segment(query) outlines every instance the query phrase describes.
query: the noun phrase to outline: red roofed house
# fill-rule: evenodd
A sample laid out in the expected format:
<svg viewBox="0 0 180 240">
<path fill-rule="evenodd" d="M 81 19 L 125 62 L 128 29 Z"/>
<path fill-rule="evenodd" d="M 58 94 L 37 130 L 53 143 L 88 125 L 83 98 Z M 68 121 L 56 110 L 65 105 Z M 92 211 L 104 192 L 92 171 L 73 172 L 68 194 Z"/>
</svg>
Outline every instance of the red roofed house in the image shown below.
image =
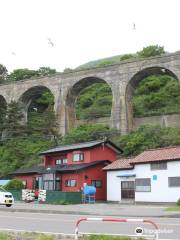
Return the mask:
<svg viewBox="0 0 180 240">
<path fill-rule="evenodd" d="M 117 154 L 123 151 L 115 145 L 110 141 L 93 141 L 91 142 L 81 143 L 62 146 L 51 149 L 41 153 L 40 154 L 44 156 L 44 161 L 42 165 L 32 167 L 24 169 L 19 169 L 11 174 L 17 179 L 24 181 L 26 188 L 31 189 L 40 189 L 62 191 L 72 192 L 73 191 L 80 191 L 85 183 L 96 186 L 96 200 L 106 200 L 106 173 L 101 169 L 108 164 L 116 160 Z"/>
<path fill-rule="evenodd" d="M 180 197 L 180 146 L 176 146 L 174 147 L 170 147 L 158 149 L 147 150 L 135 157 L 130 158 L 126 159 L 120 159 L 115 161 L 103 169 L 107 172 L 107 200 L 111 201 L 115 201 L 132 200 L 136 202 L 176 202 Z"/>
</svg>

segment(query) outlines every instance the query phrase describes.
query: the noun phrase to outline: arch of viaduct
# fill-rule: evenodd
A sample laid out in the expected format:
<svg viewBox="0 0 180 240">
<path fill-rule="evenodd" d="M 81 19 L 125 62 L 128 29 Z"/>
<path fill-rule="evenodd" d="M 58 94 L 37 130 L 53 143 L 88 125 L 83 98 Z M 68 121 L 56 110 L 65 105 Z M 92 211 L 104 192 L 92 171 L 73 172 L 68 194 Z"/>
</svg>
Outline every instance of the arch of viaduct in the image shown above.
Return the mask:
<svg viewBox="0 0 180 240">
<path fill-rule="evenodd" d="M 97 82 L 106 82 L 111 88 L 113 97 L 111 115 L 109 122 L 110 126 L 119 129 L 123 133 L 129 132 L 133 127 L 133 117 L 131 103 L 132 94 L 138 82 L 148 75 L 157 74 L 163 74 L 165 73 L 175 77 L 179 82 L 180 76 L 180 53 L 176 53 L 174 54 L 168 54 L 161 56 L 145 59 L 144 60 L 130 61 L 123 62 L 118 64 L 104 67 L 75 71 L 68 73 L 58 74 L 53 76 L 26 80 L 2 85 L 0 85 L 0 102 L 10 103 L 12 101 L 20 101 L 24 106 L 24 112 L 26 113 L 29 105 L 34 97 L 36 96 L 45 89 L 48 89 L 54 95 L 55 103 L 54 107 L 56 112 L 59 125 L 59 130 L 61 134 L 65 134 L 70 128 L 74 126 L 75 120 L 75 116 L 74 107 L 76 99 L 80 91 L 85 87 Z"/>
</svg>

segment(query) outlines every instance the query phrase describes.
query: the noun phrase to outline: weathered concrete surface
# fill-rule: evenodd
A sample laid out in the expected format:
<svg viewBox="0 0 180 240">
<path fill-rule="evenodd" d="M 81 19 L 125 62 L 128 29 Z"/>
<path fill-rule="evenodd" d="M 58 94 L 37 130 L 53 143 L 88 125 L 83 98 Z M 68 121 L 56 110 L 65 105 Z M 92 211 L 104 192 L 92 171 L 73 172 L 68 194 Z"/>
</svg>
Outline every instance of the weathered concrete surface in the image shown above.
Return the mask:
<svg viewBox="0 0 180 240">
<path fill-rule="evenodd" d="M 45 89 L 49 89 L 54 96 L 55 100 L 55 108 L 58 118 L 60 133 L 64 134 L 76 124 L 74 107 L 77 96 L 83 88 L 97 82 L 106 82 L 111 87 L 113 99 L 111 115 L 109 123 L 111 127 L 115 127 L 121 131 L 121 133 L 126 133 L 134 128 L 134 124 L 132 112 L 131 100 L 134 89 L 140 80 L 145 77 L 152 74 L 161 74 L 165 73 L 175 77 L 179 82 L 180 76 L 180 53 L 174 53 L 142 60 L 132 61 L 127 61 L 114 65 L 98 68 L 76 71 L 68 73 L 59 74 L 49 77 L 37 78 L 8 84 L 4 85 L 0 85 L 0 96 L 4 98 L 7 104 L 13 100 L 19 101 L 23 104 L 25 113 L 26 112 L 30 103 L 35 95 Z"/>
<path fill-rule="evenodd" d="M 134 118 L 133 123 L 133 130 L 139 129 L 138 128 L 142 125 L 148 124 L 150 123 L 156 125 L 156 124 L 167 127 L 174 126 L 178 126 L 180 123 L 180 114 L 173 114 L 171 115 L 167 115 L 155 116 L 139 118 Z"/>
</svg>

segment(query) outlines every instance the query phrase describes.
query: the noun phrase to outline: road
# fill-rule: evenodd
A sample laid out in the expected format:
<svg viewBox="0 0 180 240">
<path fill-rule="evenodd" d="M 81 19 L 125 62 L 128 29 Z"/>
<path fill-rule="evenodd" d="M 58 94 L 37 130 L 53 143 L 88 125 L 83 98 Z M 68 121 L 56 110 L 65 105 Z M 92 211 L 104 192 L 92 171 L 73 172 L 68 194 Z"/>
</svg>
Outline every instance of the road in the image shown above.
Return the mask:
<svg viewBox="0 0 180 240">
<path fill-rule="evenodd" d="M 9 212 L 0 212 L 0 230 L 17 230 L 30 231 L 45 232 L 56 233 L 73 234 L 75 229 L 75 224 L 78 219 L 86 216 L 67 214 L 55 214 L 33 213 Z M 133 223 L 124 223 L 86 222 L 81 223 L 79 231 L 82 232 L 106 233 L 110 233 L 114 234 L 117 233 L 127 235 L 127 234 L 134 235 L 135 228 L 139 226 L 143 227 L 146 233 L 151 229 L 148 224 L 144 225 Z M 165 233 L 159 235 L 161 239 L 180 239 L 180 218 L 151 218 L 159 227 L 160 231 Z"/>
</svg>

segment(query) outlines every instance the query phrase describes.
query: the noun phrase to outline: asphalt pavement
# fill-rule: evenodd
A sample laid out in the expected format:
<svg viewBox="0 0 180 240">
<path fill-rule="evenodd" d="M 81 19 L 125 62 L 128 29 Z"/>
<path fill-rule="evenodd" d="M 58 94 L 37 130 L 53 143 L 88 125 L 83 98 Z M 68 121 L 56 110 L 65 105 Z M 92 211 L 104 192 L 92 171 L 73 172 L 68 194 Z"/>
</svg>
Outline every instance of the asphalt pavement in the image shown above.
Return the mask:
<svg viewBox="0 0 180 240">
<path fill-rule="evenodd" d="M 23 232 L 39 232 L 48 234 L 54 234 L 62 236 L 63 239 L 66 239 L 65 236 L 71 236 L 73 240 L 77 221 L 82 218 L 86 217 L 82 215 L 64 214 L 48 214 L 40 213 L 8 212 L 4 212 L 0 211 L 0 231 Z M 143 230 L 145 235 L 151 235 L 155 229 L 151 224 L 137 221 L 140 218 L 135 218 L 133 223 L 132 218 L 130 222 L 110 222 L 96 221 L 96 219 L 92 221 L 84 221 L 79 224 L 79 232 L 87 233 L 104 234 L 116 235 L 117 234 L 129 236 L 135 235 L 135 229 L 140 226 Z M 174 240 L 180 240 L 180 218 L 148 218 L 152 221 L 158 226 L 159 235 L 159 239 Z M 90 216 L 95 218 L 100 216 L 92 216 Z"/>
</svg>

